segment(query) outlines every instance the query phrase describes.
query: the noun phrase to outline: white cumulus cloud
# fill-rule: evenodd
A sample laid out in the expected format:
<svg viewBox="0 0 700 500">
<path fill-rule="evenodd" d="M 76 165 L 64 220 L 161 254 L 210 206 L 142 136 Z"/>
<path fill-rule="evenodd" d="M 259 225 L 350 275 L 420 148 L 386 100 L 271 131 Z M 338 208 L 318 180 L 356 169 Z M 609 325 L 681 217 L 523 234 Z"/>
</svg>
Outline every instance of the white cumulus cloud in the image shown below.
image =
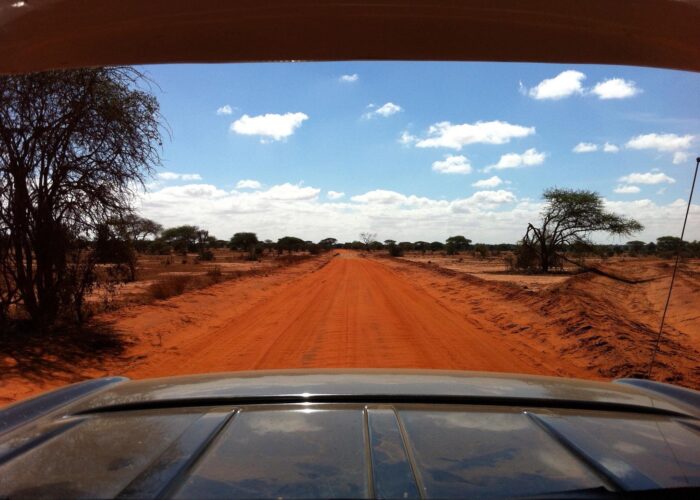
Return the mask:
<svg viewBox="0 0 700 500">
<path fill-rule="evenodd" d="M 500 205 L 517 202 L 517 198 L 512 192 L 505 190 L 485 190 L 475 192 L 473 195 L 465 199 L 454 201 L 452 204 L 452 210 L 455 212 L 473 212 L 477 210 L 492 209 Z"/>
<path fill-rule="evenodd" d="M 610 78 L 595 85 L 591 91 L 593 94 L 597 95 L 599 99 L 619 99 L 628 98 L 638 94 L 640 91 L 636 86 L 635 82 L 618 78 Z"/>
<path fill-rule="evenodd" d="M 632 173 L 628 175 L 620 177 L 618 181 L 630 184 L 641 184 L 652 185 L 664 183 L 668 183 L 671 184 L 676 182 L 674 179 L 662 172 L 653 172 L 641 173 Z"/>
<path fill-rule="evenodd" d="M 186 174 L 171 172 L 161 172 L 156 175 L 159 179 L 167 181 L 176 180 L 190 181 L 195 180 L 201 180 L 202 178 L 200 174 Z"/>
<path fill-rule="evenodd" d="M 640 150 L 645 149 L 654 149 L 661 152 L 673 152 L 689 148 L 694 140 L 694 136 L 689 134 L 681 136 L 670 133 L 665 134 L 652 133 L 635 136 L 626 143 L 627 148 Z"/>
<path fill-rule="evenodd" d="M 355 201 L 331 200 L 317 195 L 318 188 L 287 183 L 256 191 L 226 191 L 210 184 L 192 184 L 181 186 L 169 186 L 140 193 L 137 203 L 140 214 L 169 227 L 185 224 L 199 225 L 223 240 L 240 231 L 255 231 L 260 239 L 276 239 L 287 234 L 314 241 L 333 236 L 341 241 L 352 241 L 363 231 L 377 232 L 381 240 L 389 238 L 399 241 L 434 240 L 442 241 L 451 234 L 461 234 L 466 226 L 478 241 L 489 243 L 514 242 L 521 237 L 526 222 L 539 220 L 543 204 L 538 200 L 519 199 L 508 190 L 481 190 L 468 197 L 448 200 L 430 198 L 386 190 L 374 190 L 357 196 Z M 647 199 L 632 199 L 625 201 L 604 200 L 607 209 L 639 220 L 646 228 L 634 238 L 649 241 L 682 225 L 686 200 L 681 199 L 662 205 Z M 700 238 L 700 225 L 688 226 L 687 237 L 692 240 Z M 691 207 L 691 217 L 700 217 L 700 204 Z M 612 242 L 616 240 L 600 233 L 595 241 Z"/>
<path fill-rule="evenodd" d="M 641 92 L 634 81 L 617 78 L 610 78 L 597 83 L 590 89 L 584 88 L 583 81 L 587 78 L 584 73 L 574 70 L 565 70 L 553 78 L 545 79 L 529 90 L 520 82 L 520 92 L 538 100 L 557 100 L 576 95 L 594 95 L 603 100 L 614 99 L 622 99 L 632 97 Z"/>
<path fill-rule="evenodd" d="M 332 200 L 337 200 L 343 198 L 345 195 L 345 193 L 331 190 L 330 189 L 327 193 L 327 197 Z"/>
<path fill-rule="evenodd" d="M 390 190 L 376 189 L 360 195 L 351 196 L 352 201 L 360 203 L 385 204 L 397 204 L 404 203 L 407 199 L 406 195 Z"/>
<path fill-rule="evenodd" d="M 376 116 L 380 116 L 385 118 L 400 112 L 402 111 L 402 108 L 398 105 L 391 102 L 388 102 L 383 105 L 371 111 L 364 114 L 363 117 L 367 119 L 370 119 Z M 373 105 L 367 106 L 373 108 Z"/>
<path fill-rule="evenodd" d="M 398 142 L 403 145 L 410 145 L 418 141 L 418 138 L 411 134 L 407 131 L 403 131 L 400 137 Z"/>
<path fill-rule="evenodd" d="M 583 94 L 584 90 L 582 83 L 586 76 L 581 72 L 574 70 L 566 70 L 552 78 L 543 80 L 538 84 L 527 91 L 527 94 L 534 99 L 543 100 L 547 99 L 556 100 L 564 98 L 576 94 Z"/>
<path fill-rule="evenodd" d="M 510 153 L 502 155 L 499 160 L 495 165 L 488 166 L 484 171 L 488 172 L 492 170 L 498 170 L 516 168 L 539 165 L 543 163 L 546 157 L 546 153 L 538 152 L 534 147 L 521 154 L 515 153 Z"/>
<path fill-rule="evenodd" d="M 465 145 L 477 143 L 492 144 L 507 144 L 511 139 L 525 137 L 535 133 L 535 127 L 527 127 L 497 120 L 487 122 L 479 121 L 475 123 L 455 124 L 446 121 L 437 123 L 429 127 L 426 138 L 420 139 L 415 143 L 418 148 L 434 148 L 441 147 L 459 150 Z"/>
<path fill-rule="evenodd" d="M 380 115 L 384 117 L 387 117 L 402 111 L 402 109 L 400 106 L 390 102 L 387 102 L 376 110 L 375 113 Z"/>
<path fill-rule="evenodd" d="M 672 162 L 674 163 L 672 164 L 681 164 L 689 160 L 690 155 L 686 152 L 683 152 L 679 151 L 674 153 Z"/>
<path fill-rule="evenodd" d="M 358 81 L 359 80 L 359 76 L 356 72 L 352 74 L 346 74 L 342 75 L 339 79 L 340 82 L 345 83 L 353 83 Z"/>
<path fill-rule="evenodd" d="M 230 128 L 234 133 L 245 135 L 254 135 L 261 136 L 262 140 L 273 140 L 278 141 L 286 138 L 292 135 L 296 129 L 300 127 L 305 120 L 309 119 L 307 114 L 300 112 L 290 112 L 283 114 L 275 114 L 271 113 L 255 116 L 244 115 L 232 123 Z"/>
<path fill-rule="evenodd" d="M 229 115 L 233 113 L 233 108 L 228 104 L 218 108 L 216 112 L 217 115 Z"/>
<path fill-rule="evenodd" d="M 242 179 L 244 180 L 239 180 L 236 185 L 236 189 L 260 189 L 262 186 L 260 182 L 256 180 L 248 179 Z"/>
<path fill-rule="evenodd" d="M 575 153 L 585 153 L 594 152 L 598 150 L 598 146 L 596 144 L 590 143 L 580 142 L 571 150 Z"/>
<path fill-rule="evenodd" d="M 500 185 L 504 182 L 499 176 L 493 176 L 489 178 L 477 181 L 472 184 L 473 187 L 482 188 L 491 188 L 496 187 Z"/>
<path fill-rule="evenodd" d="M 322 190 L 308 186 L 304 187 L 299 184 L 284 183 L 284 184 L 273 186 L 263 193 L 264 198 L 272 200 L 294 201 L 295 200 L 308 200 L 315 199 Z"/>
<path fill-rule="evenodd" d="M 512 203 L 517 200 L 516 196 L 512 192 L 505 190 L 499 190 L 495 191 L 489 190 L 479 191 L 475 193 L 468 199 L 478 203 L 491 204 L 499 204 Z"/>
<path fill-rule="evenodd" d="M 165 187 L 158 191 L 157 192 L 163 197 L 177 204 L 182 199 L 200 199 L 200 200 L 221 198 L 226 196 L 227 192 L 210 184 L 188 184 L 186 185 Z"/>
<path fill-rule="evenodd" d="M 622 194 L 632 194 L 639 193 L 641 189 L 637 186 L 629 185 L 618 185 L 614 190 L 615 193 Z"/>
<path fill-rule="evenodd" d="M 606 142 L 603 146 L 603 151 L 607 153 L 615 153 L 619 152 L 619 148 L 617 145 Z"/>
<path fill-rule="evenodd" d="M 432 165 L 432 170 L 444 174 L 468 174 L 472 172 L 472 168 L 469 161 L 465 156 L 461 155 L 455 156 L 447 155 L 444 160 L 436 161 Z"/>
</svg>

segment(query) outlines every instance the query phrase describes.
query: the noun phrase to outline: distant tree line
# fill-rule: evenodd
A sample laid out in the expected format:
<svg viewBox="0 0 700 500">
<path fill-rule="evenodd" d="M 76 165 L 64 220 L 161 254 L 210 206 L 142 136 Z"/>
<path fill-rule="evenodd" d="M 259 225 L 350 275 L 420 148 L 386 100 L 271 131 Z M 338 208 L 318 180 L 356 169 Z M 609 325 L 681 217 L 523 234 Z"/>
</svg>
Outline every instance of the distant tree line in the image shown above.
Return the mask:
<svg viewBox="0 0 700 500">
<path fill-rule="evenodd" d="M 444 242 L 400 242 L 390 239 L 384 240 L 384 244 L 366 238 L 368 233 L 361 233 L 361 241 L 350 243 L 349 248 L 372 250 L 385 247 L 390 255 L 398 257 L 408 251 L 431 252 L 441 252 L 452 256 L 469 250 L 477 257 L 483 258 L 507 252 L 507 261 L 512 269 L 543 272 L 563 269 L 565 261 L 582 266 L 584 256 L 593 255 L 604 258 L 625 254 L 632 256 L 652 255 L 664 258 L 669 258 L 679 253 L 683 257 L 700 257 L 700 241 L 685 242 L 674 236 L 661 236 L 654 242 L 630 241 L 623 245 L 606 245 L 596 244 L 590 239 L 594 233 L 605 233 L 617 236 L 629 236 L 644 229 L 638 221 L 607 211 L 602 198 L 595 191 L 553 188 L 545 190 L 543 197 L 545 202 L 540 221 L 536 223 L 528 223 L 524 237 L 517 244 L 472 244 L 472 240 L 460 235 L 447 238 Z"/>
<path fill-rule="evenodd" d="M 407 252 L 419 252 L 423 254 L 431 254 L 440 253 L 448 255 L 456 255 L 470 253 L 480 257 L 484 257 L 506 251 L 513 251 L 517 245 L 513 244 L 472 244 L 472 240 L 462 235 L 451 236 L 442 241 L 429 242 L 420 240 L 415 242 L 387 239 L 382 242 L 376 240 L 376 233 L 360 233 L 360 240 L 350 242 L 333 244 L 337 248 L 371 251 L 386 250 L 392 256 L 398 257 L 403 255 Z"/>
<path fill-rule="evenodd" d="M 215 256 L 212 250 L 225 248 L 245 253 L 248 260 L 256 260 L 265 253 L 281 255 L 285 253 L 304 252 L 315 254 L 338 247 L 336 238 L 323 238 L 318 243 L 293 236 L 284 236 L 275 241 L 268 239 L 260 240 L 255 232 L 237 232 L 229 240 L 221 240 L 212 235 L 206 230 L 202 229 L 197 226 L 187 225 L 164 229 L 158 224 L 146 219 L 141 220 L 149 222 L 154 231 L 150 240 L 130 241 L 123 240 L 126 245 L 133 245 L 134 249 L 147 254 L 169 255 L 173 254 L 185 256 L 194 253 L 199 260 L 214 260 Z"/>
</svg>

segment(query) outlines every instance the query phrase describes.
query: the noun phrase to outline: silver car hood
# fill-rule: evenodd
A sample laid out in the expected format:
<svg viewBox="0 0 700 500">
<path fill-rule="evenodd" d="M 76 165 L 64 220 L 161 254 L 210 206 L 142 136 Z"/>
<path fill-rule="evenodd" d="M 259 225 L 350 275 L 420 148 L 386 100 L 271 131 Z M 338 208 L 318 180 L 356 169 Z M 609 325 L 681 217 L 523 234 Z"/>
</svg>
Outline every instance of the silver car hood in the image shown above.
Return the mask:
<svg viewBox="0 0 700 500">
<path fill-rule="evenodd" d="M 700 421 L 697 392 L 663 384 L 640 381 L 598 382 L 542 377 L 486 374 L 473 372 L 348 370 L 231 373 L 134 381 L 118 378 L 100 379 L 72 386 L 0 411 L 0 496 L 93 497 L 137 496 L 277 498 L 324 497 L 503 497 L 572 494 L 590 495 L 700 487 Z"/>
</svg>

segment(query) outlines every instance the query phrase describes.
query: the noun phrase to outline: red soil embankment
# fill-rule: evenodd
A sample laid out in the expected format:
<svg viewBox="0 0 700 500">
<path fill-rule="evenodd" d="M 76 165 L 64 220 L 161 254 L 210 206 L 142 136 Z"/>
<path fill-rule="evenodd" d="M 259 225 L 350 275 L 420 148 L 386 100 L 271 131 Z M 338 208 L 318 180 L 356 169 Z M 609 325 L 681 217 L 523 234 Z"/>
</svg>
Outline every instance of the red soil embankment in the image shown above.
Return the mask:
<svg viewBox="0 0 700 500">
<path fill-rule="evenodd" d="M 603 271 L 611 275 L 624 276 L 625 281 L 589 272 L 570 277 L 565 281 L 535 292 L 515 283 L 482 280 L 472 274 L 423 263 L 408 264 L 386 261 L 389 265 L 412 280 L 429 284 L 434 294 L 455 309 L 485 325 L 495 325 L 512 342 L 520 342 L 542 354 L 531 361 L 542 368 L 554 370 L 561 375 L 583 371 L 585 377 L 614 378 L 645 376 L 657 338 L 662 311 L 668 292 L 672 268 L 670 262 L 658 260 L 631 259 L 604 266 Z M 700 389 L 700 293 L 700 273 L 695 271 L 697 261 L 680 266 L 651 378 Z"/>
</svg>

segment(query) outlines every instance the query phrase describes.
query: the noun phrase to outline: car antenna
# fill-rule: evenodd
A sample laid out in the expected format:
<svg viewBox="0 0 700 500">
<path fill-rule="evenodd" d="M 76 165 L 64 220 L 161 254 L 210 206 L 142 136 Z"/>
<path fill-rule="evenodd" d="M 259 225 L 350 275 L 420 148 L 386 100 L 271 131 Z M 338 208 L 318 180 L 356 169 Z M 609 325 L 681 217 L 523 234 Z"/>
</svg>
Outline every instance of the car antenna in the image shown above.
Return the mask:
<svg viewBox="0 0 700 500">
<path fill-rule="evenodd" d="M 692 200 L 695 185 L 698 173 L 698 168 L 700 164 L 700 157 L 697 157 L 695 169 L 690 191 L 687 207 L 681 233 L 680 240 L 678 243 L 675 262 L 672 274 L 671 281 L 664 308 L 661 320 L 659 331 L 657 335 L 653 352 L 649 364 L 646 378 L 650 380 L 656 355 L 660 346 L 660 342 L 671 297 L 683 244 L 684 236 Z"/>
</svg>

